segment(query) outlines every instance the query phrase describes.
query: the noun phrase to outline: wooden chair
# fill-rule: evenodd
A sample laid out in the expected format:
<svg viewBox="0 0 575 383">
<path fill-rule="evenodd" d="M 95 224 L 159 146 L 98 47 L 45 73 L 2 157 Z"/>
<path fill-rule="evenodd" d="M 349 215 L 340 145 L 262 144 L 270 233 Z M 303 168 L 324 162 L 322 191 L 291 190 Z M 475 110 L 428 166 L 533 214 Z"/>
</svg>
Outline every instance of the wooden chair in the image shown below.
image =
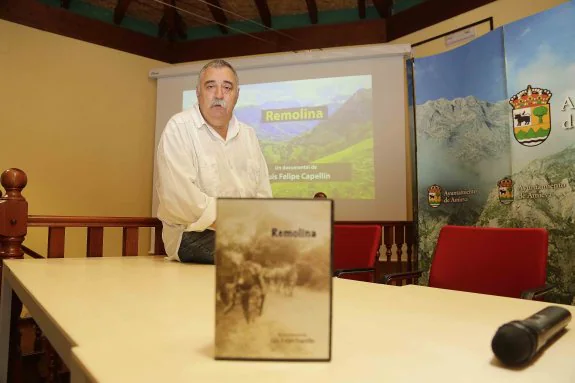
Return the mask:
<svg viewBox="0 0 575 383">
<path fill-rule="evenodd" d="M 542 228 L 502 228 L 459 226 L 446 225 L 440 232 L 430 270 L 428 286 L 433 287 L 493 295 L 529 299 L 540 298 L 554 287 L 546 285 L 546 270 L 548 251 L 548 232 Z M 392 285 L 395 281 L 421 277 L 422 270 L 412 272 L 388 274 L 383 277 L 384 283 Z"/>
</svg>

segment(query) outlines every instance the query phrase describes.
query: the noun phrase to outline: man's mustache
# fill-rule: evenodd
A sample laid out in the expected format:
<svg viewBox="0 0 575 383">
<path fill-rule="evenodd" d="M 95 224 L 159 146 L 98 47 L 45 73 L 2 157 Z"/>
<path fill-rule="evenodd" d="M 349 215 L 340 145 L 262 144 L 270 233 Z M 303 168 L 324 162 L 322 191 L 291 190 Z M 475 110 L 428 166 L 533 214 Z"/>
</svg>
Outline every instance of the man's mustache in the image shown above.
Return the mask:
<svg viewBox="0 0 575 383">
<path fill-rule="evenodd" d="M 213 100 L 210 107 L 219 106 L 226 108 L 226 101 L 222 99 L 216 99 L 214 100 Z"/>
</svg>

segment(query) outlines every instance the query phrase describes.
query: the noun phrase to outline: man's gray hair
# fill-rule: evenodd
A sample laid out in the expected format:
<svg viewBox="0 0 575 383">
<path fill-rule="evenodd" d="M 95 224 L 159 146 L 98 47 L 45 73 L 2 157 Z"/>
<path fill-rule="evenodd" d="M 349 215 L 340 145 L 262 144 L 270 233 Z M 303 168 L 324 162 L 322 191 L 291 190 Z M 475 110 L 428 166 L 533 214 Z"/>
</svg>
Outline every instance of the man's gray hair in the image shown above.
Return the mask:
<svg viewBox="0 0 575 383">
<path fill-rule="evenodd" d="M 222 59 L 214 59 L 203 66 L 198 75 L 197 83 L 197 87 L 198 89 L 201 85 L 201 77 L 204 72 L 209 68 L 221 68 L 226 67 L 230 69 L 234 75 L 236 82 L 236 88 L 240 87 L 239 86 L 239 78 L 236 71 L 230 63 Z"/>
</svg>

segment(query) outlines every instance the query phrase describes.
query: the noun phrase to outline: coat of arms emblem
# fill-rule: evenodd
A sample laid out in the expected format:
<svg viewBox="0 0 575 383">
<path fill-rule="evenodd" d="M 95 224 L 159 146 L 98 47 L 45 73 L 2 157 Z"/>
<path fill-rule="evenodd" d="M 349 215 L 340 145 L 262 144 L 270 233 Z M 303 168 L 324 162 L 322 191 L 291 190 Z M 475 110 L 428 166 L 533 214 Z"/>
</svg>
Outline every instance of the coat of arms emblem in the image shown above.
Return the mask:
<svg viewBox="0 0 575 383">
<path fill-rule="evenodd" d="M 498 195 L 499 201 L 503 204 L 508 204 L 512 203 L 514 199 L 513 190 L 513 182 L 510 178 L 506 177 L 498 181 L 497 186 L 498 184 Z"/>
<path fill-rule="evenodd" d="M 440 206 L 442 201 L 442 195 L 441 197 L 442 190 L 440 186 L 435 184 L 428 188 L 428 201 L 429 205 L 433 208 L 436 208 Z"/>
<path fill-rule="evenodd" d="M 525 146 L 536 146 L 544 142 L 551 132 L 551 112 L 550 101 L 552 94 L 548 89 L 533 88 L 529 85 L 526 89 L 521 91 L 510 98 L 509 103 L 513 108 L 512 112 L 513 122 L 513 131 L 515 139 L 521 144 Z"/>
</svg>

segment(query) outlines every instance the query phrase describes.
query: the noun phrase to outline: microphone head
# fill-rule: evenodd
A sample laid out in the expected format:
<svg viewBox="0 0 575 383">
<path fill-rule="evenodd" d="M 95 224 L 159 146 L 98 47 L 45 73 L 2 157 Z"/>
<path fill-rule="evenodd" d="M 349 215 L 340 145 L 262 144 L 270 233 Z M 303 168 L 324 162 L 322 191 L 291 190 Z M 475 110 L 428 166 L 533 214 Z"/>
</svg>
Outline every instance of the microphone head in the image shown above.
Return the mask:
<svg viewBox="0 0 575 383">
<path fill-rule="evenodd" d="M 532 356 L 537 348 L 537 338 L 533 333 L 516 322 L 511 322 L 501 326 L 497 331 L 492 341 L 492 349 L 497 358 L 504 364 L 512 366 L 516 365 L 520 365 L 528 361 Z"/>
</svg>

